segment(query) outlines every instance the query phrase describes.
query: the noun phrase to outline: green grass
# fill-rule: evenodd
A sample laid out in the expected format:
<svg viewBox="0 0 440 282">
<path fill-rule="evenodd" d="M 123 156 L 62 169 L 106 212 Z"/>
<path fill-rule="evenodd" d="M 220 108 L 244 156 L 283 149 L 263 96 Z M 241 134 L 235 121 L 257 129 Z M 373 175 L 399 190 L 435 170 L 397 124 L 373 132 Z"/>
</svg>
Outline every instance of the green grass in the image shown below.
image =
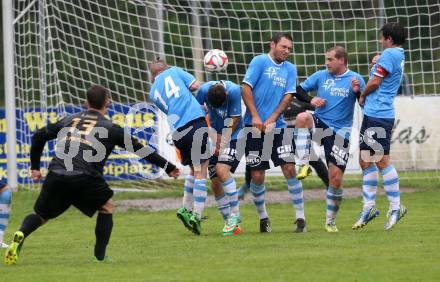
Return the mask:
<svg viewBox="0 0 440 282">
<path fill-rule="evenodd" d="M 200 281 L 222 281 L 226 280 L 245 281 L 301 281 L 437 281 L 440 276 L 440 245 L 438 240 L 440 216 L 438 209 L 439 190 L 431 189 L 415 193 L 402 195 L 402 200 L 409 208 L 408 216 L 390 232 L 383 231 L 387 204 L 386 197 L 379 197 L 377 205 L 382 215 L 363 230 L 353 232 L 350 228 L 357 216 L 361 205 L 360 199 L 344 200 L 338 220 L 339 234 L 327 234 L 323 229 L 325 202 L 321 201 L 306 202 L 306 212 L 309 232 L 305 234 L 293 234 L 293 211 L 291 205 L 277 204 L 268 207 L 273 227 L 273 234 L 258 234 L 258 217 L 252 205 L 242 206 L 243 233 L 238 236 L 225 238 L 221 234 L 222 222 L 216 209 L 207 209 L 206 214 L 210 218 L 204 223 L 202 236 L 196 237 L 183 228 L 176 219 L 174 211 L 148 213 L 136 211 L 114 214 L 115 223 L 108 254 L 113 260 L 109 263 L 91 263 L 94 240 L 94 219 L 89 219 L 73 209 L 40 229 L 26 240 L 18 265 L 10 267 L 0 266 L 0 281 L 155 281 L 159 280 Z M 14 194 L 11 223 L 5 237 L 10 238 L 24 216 L 31 211 L 37 192 L 22 191 Z"/>
<path fill-rule="evenodd" d="M 180 180 L 140 181 L 132 182 L 124 181 L 109 182 L 111 187 L 132 187 L 147 191 L 148 193 L 131 192 L 119 193 L 115 195 L 115 199 L 119 200 L 128 199 L 149 198 L 180 197 L 182 193 L 184 179 L 178 179 Z M 440 175 L 438 171 L 411 171 L 407 172 L 399 172 L 400 187 L 425 188 L 436 188 L 440 182 Z M 274 191 L 276 190 L 281 191 L 286 191 L 286 180 L 281 176 L 268 176 L 266 179 L 266 189 Z M 304 189 L 322 189 L 324 184 L 322 182 L 315 174 L 302 181 Z M 358 174 L 347 174 L 344 177 L 343 187 L 361 187 L 362 176 Z M 243 177 L 236 177 L 237 181 L 237 187 L 239 187 L 244 181 Z M 211 189 L 209 189 L 208 193 L 211 193 Z"/>
</svg>

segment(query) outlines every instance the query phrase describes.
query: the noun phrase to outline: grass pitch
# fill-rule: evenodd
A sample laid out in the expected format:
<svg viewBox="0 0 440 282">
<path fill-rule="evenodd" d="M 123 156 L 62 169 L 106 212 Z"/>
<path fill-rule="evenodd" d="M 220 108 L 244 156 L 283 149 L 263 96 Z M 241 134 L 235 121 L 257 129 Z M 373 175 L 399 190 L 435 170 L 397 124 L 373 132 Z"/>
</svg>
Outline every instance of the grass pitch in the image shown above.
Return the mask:
<svg viewBox="0 0 440 282">
<path fill-rule="evenodd" d="M 379 197 L 377 205 L 382 214 L 362 230 L 352 231 L 351 226 L 356 219 L 361 207 L 360 199 L 344 200 L 338 219 L 339 234 L 329 234 L 324 231 L 325 200 L 306 202 L 308 234 L 293 234 L 293 208 L 286 204 L 268 205 L 268 211 L 272 222 L 273 234 L 260 234 L 258 230 L 259 224 L 254 207 L 250 204 L 241 208 L 243 222 L 241 235 L 223 238 L 221 231 L 223 225 L 218 210 L 211 208 L 205 212 L 209 218 L 203 225 L 203 235 L 196 236 L 187 231 L 178 221 L 173 211 L 147 213 L 136 211 L 115 214 L 113 234 L 107 253 L 112 259 L 108 263 L 92 263 L 95 218 L 89 219 L 73 209 L 32 234 L 26 241 L 17 265 L 10 267 L 0 265 L 0 281 L 7 281 L 221 281 L 424 281 L 438 281 L 440 277 L 439 208 L 440 191 L 435 189 L 422 189 L 420 193 L 402 194 L 402 201 L 409 209 L 407 216 L 390 232 L 383 231 L 388 204 L 385 197 Z M 11 222 L 5 237 L 9 240 L 25 215 L 31 211 L 37 192 L 22 191 L 14 194 Z"/>
</svg>

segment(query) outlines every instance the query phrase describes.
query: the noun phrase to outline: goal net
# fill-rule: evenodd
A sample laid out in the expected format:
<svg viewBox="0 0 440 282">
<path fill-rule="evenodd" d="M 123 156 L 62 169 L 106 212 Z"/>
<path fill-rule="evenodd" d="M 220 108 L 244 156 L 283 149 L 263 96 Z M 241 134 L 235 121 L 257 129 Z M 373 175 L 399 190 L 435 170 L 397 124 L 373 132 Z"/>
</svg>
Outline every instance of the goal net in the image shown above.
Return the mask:
<svg viewBox="0 0 440 282">
<path fill-rule="evenodd" d="M 294 39 L 294 48 L 289 60 L 297 65 L 300 82 L 317 70 L 324 68 L 324 54 L 327 49 L 337 44 L 345 46 L 349 53 L 349 68 L 361 74 L 367 79 L 369 61 L 379 51 L 378 31 L 386 21 L 399 21 L 407 27 L 409 38 L 405 46 L 406 61 L 404 77 L 400 93 L 404 97 L 398 101 L 398 120 L 393 138 L 393 158 L 398 168 L 407 171 L 410 178 L 414 172 L 429 170 L 426 174 L 415 174 L 419 177 L 438 180 L 440 157 L 438 116 L 440 85 L 440 15 L 438 2 L 409 0 L 393 1 L 223 1 L 133 0 L 129 1 L 79 0 L 16 0 L 14 4 L 15 88 L 17 111 L 17 138 L 19 178 L 21 183 L 29 183 L 29 148 L 31 137 L 35 130 L 65 114 L 81 110 L 85 99 L 85 91 L 91 84 L 100 83 L 111 90 L 113 103 L 109 116 L 116 122 L 127 125 L 143 139 L 160 148 L 166 134 L 160 124 L 161 116 L 148 106 L 148 92 L 151 84 L 147 64 L 157 57 L 165 58 L 169 65 L 177 65 L 192 73 L 201 81 L 225 79 L 238 83 L 243 79 L 248 64 L 254 56 L 268 51 L 268 41 L 272 33 L 280 31 L 291 33 Z M 129 180 L 156 170 L 147 164 L 137 165 L 126 152 L 118 151 L 104 171 L 109 180 Z M 206 73 L 203 69 L 203 54 L 212 47 L 224 50 L 230 59 L 226 73 Z M 53 155 L 53 143 L 44 151 L 43 164 Z M 355 145 L 352 151 L 352 170 L 356 171 L 357 154 Z M 354 127 L 359 128 L 360 116 L 358 112 Z"/>
</svg>

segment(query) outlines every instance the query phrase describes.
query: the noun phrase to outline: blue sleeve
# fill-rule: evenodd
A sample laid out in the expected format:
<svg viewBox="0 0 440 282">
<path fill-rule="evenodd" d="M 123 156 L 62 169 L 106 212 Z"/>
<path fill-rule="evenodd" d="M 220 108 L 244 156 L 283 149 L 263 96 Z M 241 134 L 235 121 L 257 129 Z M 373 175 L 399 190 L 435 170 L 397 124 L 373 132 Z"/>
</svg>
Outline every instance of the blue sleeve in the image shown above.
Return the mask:
<svg viewBox="0 0 440 282">
<path fill-rule="evenodd" d="M 297 73 L 297 69 L 295 65 L 292 65 L 290 70 L 289 71 L 289 77 L 287 81 L 286 90 L 284 94 L 291 93 L 291 94 L 296 93 L 296 87 Z"/>
<path fill-rule="evenodd" d="M 381 55 L 377 63 L 377 65 L 379 65 L 389 73 L 393 73 L 394 70 L 393 59 L 391 52 L 389 50 L 385 50 Z"/>
<path fill-rule="evenodd" d="M 199 103 L 199 104 L 204 105 L 206 101 L 207 93 L 210 87 L 212 86 L 207 83 L 203 83 L 205 84 L 201 85 L 197 93 L 196 98 Z"/>
<path fill-rule="evenodd" d="M 246 72 L 243 82 L 249 85 L 253 88 L 257 83 L 263 71 L 263 61 L 261 56 L 258 56 L 253 58 Z"/>
<path fill-rule="evenodd" d="M 318 71 L 313 74 L 300 84 L 300 86 L 305 90 L 303 91 L 310 92 L 316 90 L 319 88 L 318 83 L 320 79 L 322 72 L 323 71 Z"/>
<path fill-rule="evenodd" d="M 194 76 L 180 68 L 176 67 L 176 71 L 178 75 L 182 80 L 187 88 L 189 89 L 192 84 L 196 81 L 196 78 Z"/>
<path fill-rule="evenodd" d="M 229 117 L 236 116 L 241 116 L 241 90 L 240 86 L 234 84 L 228 91 L 229 100 L 228 105 L 228 115 Z"/>
</svg>

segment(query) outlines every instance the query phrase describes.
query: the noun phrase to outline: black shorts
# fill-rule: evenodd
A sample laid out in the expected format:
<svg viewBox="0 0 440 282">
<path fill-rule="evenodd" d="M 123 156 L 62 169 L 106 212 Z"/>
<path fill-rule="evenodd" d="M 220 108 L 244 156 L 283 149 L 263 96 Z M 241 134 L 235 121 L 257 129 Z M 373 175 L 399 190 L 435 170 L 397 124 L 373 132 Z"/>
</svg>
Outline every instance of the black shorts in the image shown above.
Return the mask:
<svg viewBox="0 0 440 282">
<path fill-rule="evenodd" d="M 200 118 L 189 122 L 183 126 L 177 129 L 172 135 L 175 146 L 179 149 L 181 156 L 181 161 L 182 165 L 199 165 L 205 161 L 209 159 L 209 154 L 207 157 L 208 141 L 208 127 L 205 118 Z"/>
<path fill-rule="evenodd" d="M 394 119 L 382 118 L 376 118 L 365 115 L 364 116 L 361 127 L 360 134 L 360 150 L 367 150 L 373 153 L 384 155 L 389 155 L 390 151 L 391 141 L 391 136 L 394 125 Z"/>
<path fill-rule="evenodd" d="M 239 164 L 244 152 L 240 153 L 237 150 L 237 140 L 231 140 L 230 143 L 221 150 L 218 157 L 213 155 L 209 160 L 208 172 L 211 179 L 217 176 L 216 174 L 215 167 L 217 163 L 221 163 L 230 166 L 230 173 L 234 173 Z M 245 142 L 242 138 L 240 142 Z"/>
<path fill-rule="evenodd" d="M 273 160 L 274 166 L 279 166 L 288 163 L 295 163 L 295 146 L 293 138 L 293 128 L 275 128 L 272 132 L 265 134 L 256 134 L 251 132 L 251 127 L 247 126 L 245 127 L 246 141 L 245 151 L 246 157 L 246 165 L 252 170 L 265 170 L 270 169 L 269 160 Z"/>
<path fill-rule="evenodd" d="M 85 174 L 73 175 L 61 175 L 53 172 L 49 172 L 44 182 L 39 196 L 36 201 L 34 208 L 35 212 L 44 219 L 53 219 L 60 215 L 72 205 L 91 218 L 113 195 L 113 192 L 103 178 L 93 177 Z"/>
<path fill-rule="evenodd" d="M 349 158 L 349 150 L 350 144 L 348 139 L 338 134 L 331 129 L 322 121 L 314 115 L 312 115 L 314 120 L 315 129 L 313 133 L 313 140 L 320 145 L 324 147 L 325 156 L 327 165 L 331 164 L 335 165 L 343 171 L 345 171 Z M 320 129 L 322 130 L 315 130 Z"/>
</svg>

